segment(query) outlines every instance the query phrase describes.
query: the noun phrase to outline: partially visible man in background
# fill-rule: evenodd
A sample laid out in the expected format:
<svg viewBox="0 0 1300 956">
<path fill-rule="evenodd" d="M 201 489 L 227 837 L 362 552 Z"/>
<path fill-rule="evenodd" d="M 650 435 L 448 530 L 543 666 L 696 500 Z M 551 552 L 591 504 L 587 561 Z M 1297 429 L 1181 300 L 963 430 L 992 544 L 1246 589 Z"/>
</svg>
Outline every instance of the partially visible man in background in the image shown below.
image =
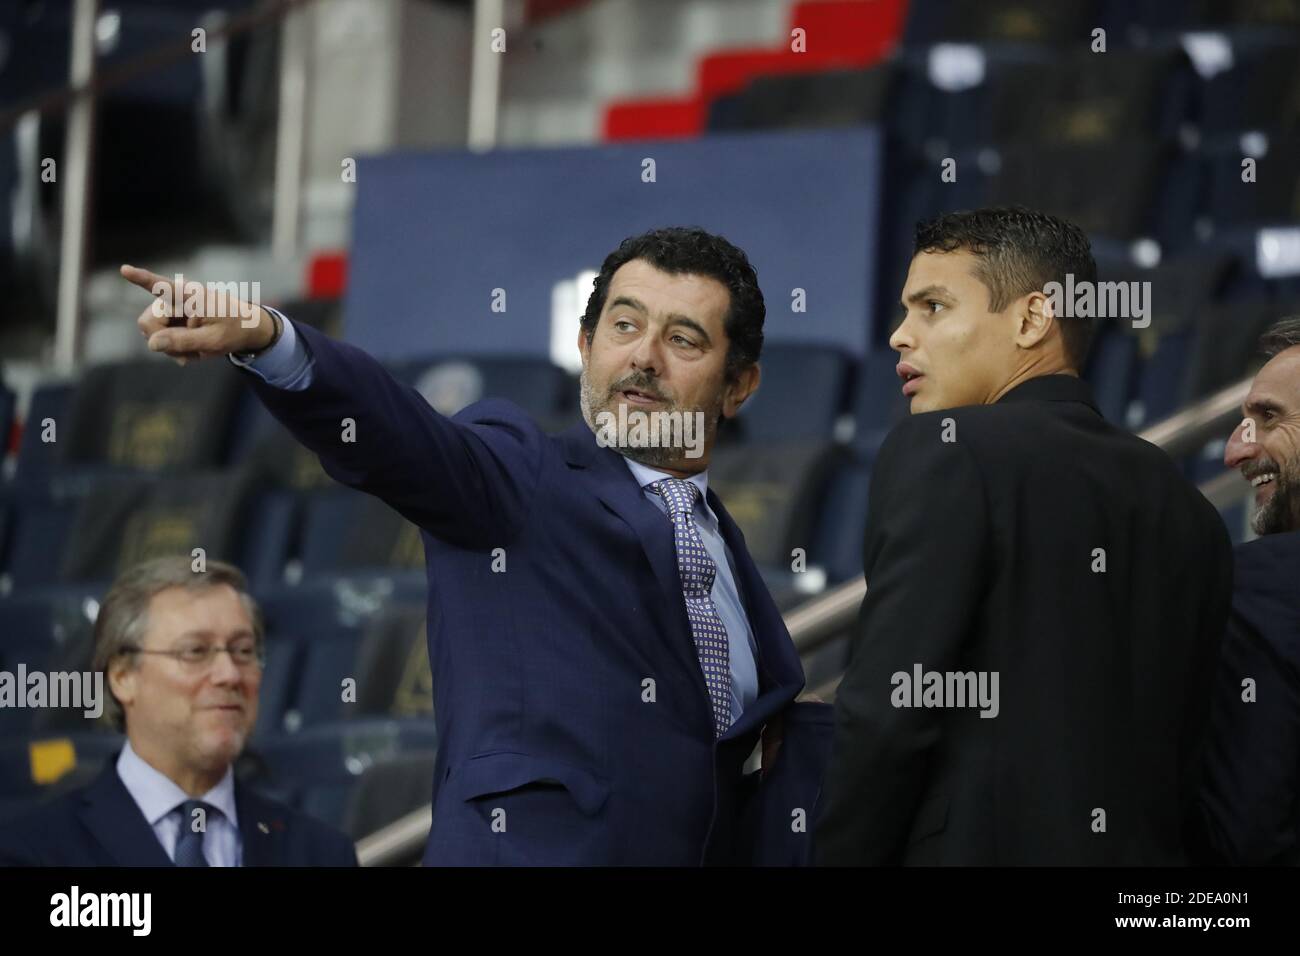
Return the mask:
<svg viewBox="0 0 1300 956">
<path fill-rule="evenodd" d="M 835 737 L 816 837 L 818 859 L 827 864 L 1178 864 L 1186 861 L 1183 827 L 1194 811 L 1198 758 L 1231 585 L 1229 536 L 1215 511 L 1159 449 L 1104 420 L 1079 373 L 1089 348 L 1090 320 L 1050 294 L 1053 282 L 1078 289 L 1097 280 L 1088 238 L 1072 223 L 1023 209 L 1003 208 L 951 214 L 920 225 L 902 298 L 905 317 L 890 339 L 913 414 L 889 435 L 873 467 L 864 555 L 867 591 L 847 670 L 837 692 Z"/>
<path fill-rule="evenodd" d="M 110 689 L 105 710 L 128 741 L 95 782 L 0 830 L 0 864 L 70 866 L 356 866 L 355 849 L 345 835 L 288 807 L 263 798 L 234 779 L 233 766 L 255 725 L 264 654 L 262 618 L 238 568 L 211 560 L 204 571 L 193 571 L 188 555 L 147 560 L 123 574 L 107 594 L 95 624 L 94 670 L 104 672 Z"/>
<path fill-rule="evenodd" d="M 1233 597 L 1215 693 L 1201 805 L 1209 860 L 1237 864 L 1300 864 L 1300 315 L 1278 321 L 1261 339 L 1260 348 L 1268 360 L 1260 370 L 1242 407 L 1245 417 L 1228 442 L 1224 462 L 1255 487 L 1253 529 L 1261 537 L 1236 547 Z"/>
</svg>

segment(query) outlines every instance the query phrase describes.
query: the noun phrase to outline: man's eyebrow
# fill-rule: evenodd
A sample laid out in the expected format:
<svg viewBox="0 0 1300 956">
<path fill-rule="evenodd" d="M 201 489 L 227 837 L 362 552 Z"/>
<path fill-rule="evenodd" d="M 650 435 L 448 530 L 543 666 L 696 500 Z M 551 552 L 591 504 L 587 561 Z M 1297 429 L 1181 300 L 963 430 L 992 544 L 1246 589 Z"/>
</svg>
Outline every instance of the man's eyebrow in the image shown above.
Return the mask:
<svg viewBox="0 0 1300 956">
<path fill-rule="evenodd" d="M 637 299 L 633 297 L 621 294 L 608 303 L 608 308 L 612 309 L 621 305 L 629 307 L 640 312 L 648 314 L 648 310 L 644 304 Z"/>
<path fill-rule="evenodd" d="M 914 304 L 930 298 L 937 297 L 951 299 L 956 298 L 950 290 L 946 287 L 941 285 L 931 284 L 911 294 L 901 303 L 905 306 L 909 304 Z"/>
<path fill-rule="evenodd" d="M 183 632 L 177 636 L 180 638 L 210 638 L 215 636 L 215 632 L 209 629 L 192 629 Z M 255 632 L 249 628 L 241 628 L 232 633 L 232 637 L 238 638 L 255 636 Z"/>
<path fill-rule="evenodd" d="M 1271 399 L 1265 398 L 1249 400 L 1243 404 L 1242 409 L 1243 413 L 1248 416 L 1252 414 L 1252 409 L 1255 413 L 1272 412 L 1276 414 L 1283 414 L 1285 410 L 1280 404 Z"/>
</svg>

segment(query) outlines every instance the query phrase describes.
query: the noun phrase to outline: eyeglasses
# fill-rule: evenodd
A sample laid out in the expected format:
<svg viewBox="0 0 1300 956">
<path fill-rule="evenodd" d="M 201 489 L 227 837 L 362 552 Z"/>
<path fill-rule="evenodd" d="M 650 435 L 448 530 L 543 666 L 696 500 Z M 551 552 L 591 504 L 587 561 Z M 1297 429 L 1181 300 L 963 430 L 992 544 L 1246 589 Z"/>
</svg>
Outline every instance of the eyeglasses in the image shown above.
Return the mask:
<svg viewBox="0 0 1300 956">
<path fill-rule="evenodd" d="M 159 650 L 130 646 L 123 648 L 125 652 L 168 656 L 195 670 L 203 669 L 211 664 L 217 654 L 222 652 L 229 653 L 235 665 L 241 667 L 256 667 L 260 668 L 265 666 L 265 654 L 263 649 L 253 641 L 240 641 L 228 646 L 209 644 L 188 644 L 174 650 Z"/>
</svg>

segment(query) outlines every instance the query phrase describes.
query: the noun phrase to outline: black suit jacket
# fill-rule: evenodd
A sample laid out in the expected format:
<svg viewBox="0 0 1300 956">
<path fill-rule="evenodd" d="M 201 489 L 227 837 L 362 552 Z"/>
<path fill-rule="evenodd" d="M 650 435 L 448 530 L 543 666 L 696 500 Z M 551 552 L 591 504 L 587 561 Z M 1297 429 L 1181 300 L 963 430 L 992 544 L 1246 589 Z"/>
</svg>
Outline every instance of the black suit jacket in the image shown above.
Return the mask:
<svg viewBox="0 0 1300 956">
<path fill-rule="evenodd" d="M 1185 824 L 1191 819 L 1212 675 L 1231 590 L 1230 542 L 1217 513 L 1159 449 L 1105 422 L 1084 383 L 1070 375 L 1030 379 L 993 404 L 913 415 L 888 436 L 874 468 L 864 555 L 868 591 L 836 704 L 836 728 L 816 837 L 817 859 L 825 864 L 1179 864 L 1187 861 Z M 998 716 L 981 718 L 979 708 L 896 707 L 894 675 L 920 664 L 924 672 L 998 672 Z"/>
<path fill-rule="evenodd" d="M 0 866 L 173 866 L 172 862 L 117 773 L 115 756 L 96 780 L 81 789 L 62 796 L 29 815 L 0 827 Z M 236 781 L 236 809 L 242 840 L 242 866 L 356 866 L 357 860 L 353 844 L 343 833 L 284 805 L 265 798 Z"/>
<path fill-rule="evenodd" d="M 1270 535 L 1237 547 L 1232 608 L 1216 683 L 1202 796 L 1207 861 L 1236 864 L 1300 864 L 1300 535 L 1300 531 Z M 1243 680 L 1254 680 L 1254 701 L 1243 700 Z"/>
</svg>

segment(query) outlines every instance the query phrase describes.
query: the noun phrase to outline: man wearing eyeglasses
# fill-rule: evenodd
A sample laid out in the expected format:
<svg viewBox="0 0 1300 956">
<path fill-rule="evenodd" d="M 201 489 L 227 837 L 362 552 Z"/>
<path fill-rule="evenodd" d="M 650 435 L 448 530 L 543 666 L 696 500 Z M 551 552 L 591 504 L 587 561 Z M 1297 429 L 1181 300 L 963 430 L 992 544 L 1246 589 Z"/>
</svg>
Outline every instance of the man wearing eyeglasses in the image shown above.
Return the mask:
<svg viewBox="0 0 1300 956">
<path fill-rule="evenodd" d="M 205 571 L 193 571 L 189 556 L 156 558 L 129 569 L 109 590 L 95 624 L 94 670 L 104 672 L 110 692 L 105 703 L 106 716 L 128 737 L 123 749 L 94 782 L 0 831 L 0 864 L 75 866 L 355 866 L 355 850 L 347 837 L 324 824 L 259 795 L 234 779 L 233 766 L 255 725 L 263 661 L 263 628 L 259 609 L 246 590 L 244 575 L 231 565 L 209 560 Z"/>
</svg>

